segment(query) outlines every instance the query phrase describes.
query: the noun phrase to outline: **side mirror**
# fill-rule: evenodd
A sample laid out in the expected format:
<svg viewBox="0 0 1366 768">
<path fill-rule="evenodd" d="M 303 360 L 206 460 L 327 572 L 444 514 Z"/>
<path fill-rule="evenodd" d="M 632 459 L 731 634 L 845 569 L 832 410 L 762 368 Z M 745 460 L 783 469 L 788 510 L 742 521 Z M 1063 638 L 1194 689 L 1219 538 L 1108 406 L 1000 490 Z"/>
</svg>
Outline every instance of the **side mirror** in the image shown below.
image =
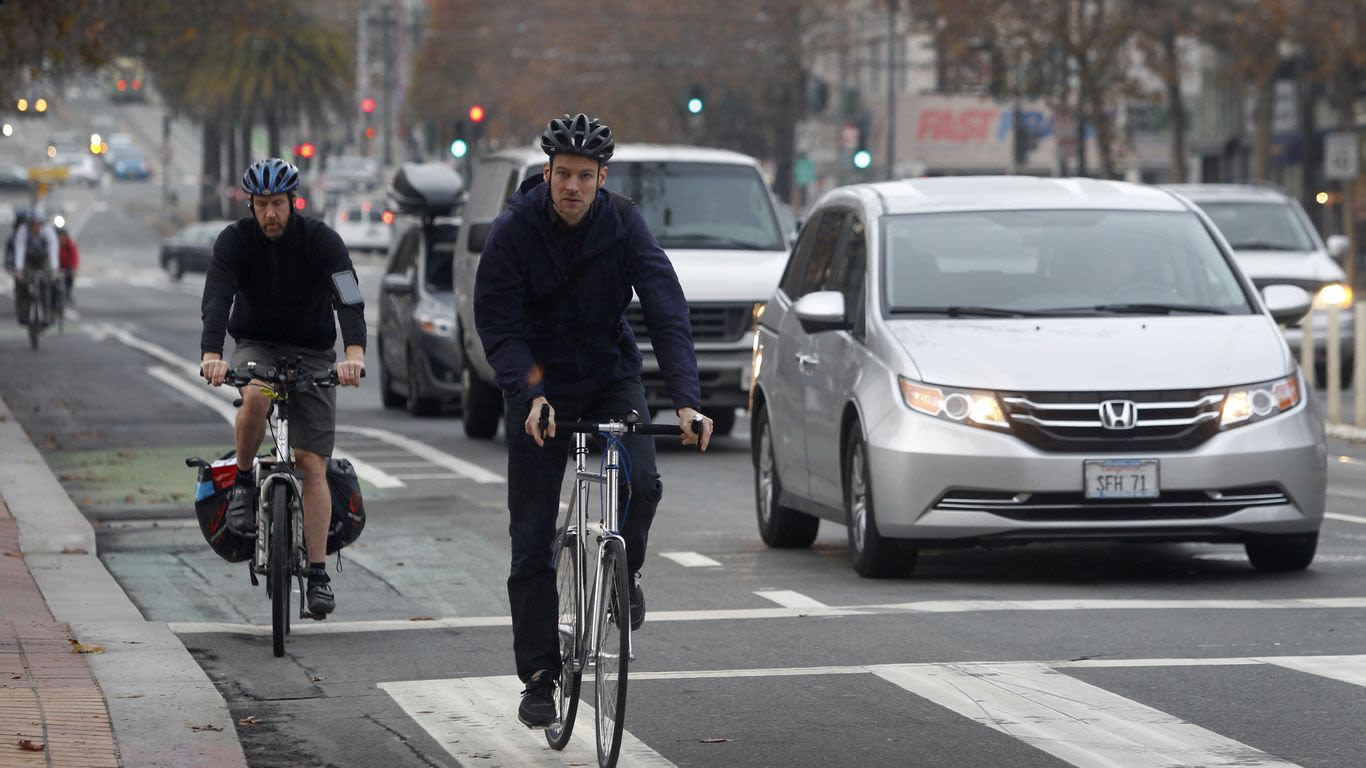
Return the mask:
<svg viewBox="0 0 1366 768">
<path fill-rule="evenodd" d="M 468 228 L 467 243 L 468 250 L 472 253 L 482 253 L 491 227 L 492 220 L 471 223 Z"/>
<path fill-rule="evenodd" d="M 1328 238 L 1326 243 L 1329 254 L 1336 260 L 1342 260 L 1347 254 L 1350 248 L 1350 242 L 1349 238 L 1343 235 L 1333 235 Z"/>
<path fill-rule="evenodd" d="M 381 286 L 382 292 L 391 294 L 404 295 L 409 295 L 413 293 L 414 286 L 405 274 L 397 273 L 390 273 L 384 275 L 381 280 Z"/>
<path fill-rule="evenodd" d="M 817 291 L 805 295 L 794 304 L 793 309 L 804 331 L 811 334 L 827 331 L 849 330 L 851 326 L 847 319 L 843 293 L 836 291 Z"/>
<path fill-rule="evenodd" d="M 1292 325 L 1300 321 L 1310 310 L 1312 303 L 1312 297 L 1309 292 L 1298 286 L 1285 284 L 1267 285 L 1262 291 L 1263 299 L 1274 320 L 1281 325 Z"/>
</svg>

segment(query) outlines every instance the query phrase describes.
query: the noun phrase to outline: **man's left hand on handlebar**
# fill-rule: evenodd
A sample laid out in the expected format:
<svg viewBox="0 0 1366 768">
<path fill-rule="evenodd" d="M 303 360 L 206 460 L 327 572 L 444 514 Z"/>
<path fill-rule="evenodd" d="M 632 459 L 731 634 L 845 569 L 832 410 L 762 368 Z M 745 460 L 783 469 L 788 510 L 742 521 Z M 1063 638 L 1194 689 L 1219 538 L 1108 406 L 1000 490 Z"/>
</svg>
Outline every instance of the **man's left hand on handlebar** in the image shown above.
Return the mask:
<svg viewBox="0 0 1366 768">
<path fill-rule="evenodd" d="M 354 360 L 345 360 L 340 362 L 336 366 L 336 370 L 338 383 L 343 386 L 359 386 L 360 380 L 366 367 L 362 361 Z"/>
<path fill-rule="evenodd" d="M 679 424 L 682 434 L 682 443 L 686 446 L 698 445 L 700 439 L 700 451 L 706 451 L 714 428 L 713 420 L 705 416 L 695 409 L 687 407 L 678 410 Z M 695 419 L 700 419 L 704 425 L 700 436 L 693 431 L 692 424 Z"/>
</svg>

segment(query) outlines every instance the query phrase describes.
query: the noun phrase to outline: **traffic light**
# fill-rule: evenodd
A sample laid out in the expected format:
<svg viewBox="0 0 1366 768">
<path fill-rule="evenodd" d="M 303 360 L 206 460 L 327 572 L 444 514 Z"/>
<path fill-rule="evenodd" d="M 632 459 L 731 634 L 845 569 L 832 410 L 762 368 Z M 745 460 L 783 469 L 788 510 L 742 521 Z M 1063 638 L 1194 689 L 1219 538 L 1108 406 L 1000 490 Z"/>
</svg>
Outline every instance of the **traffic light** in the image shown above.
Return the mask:
<svg viewBox="0 0 1366 768">
<path fill-rule="evenodd" d="M 872 156 L 870 151 L 865 148 L 859 148 L 852 154 L 852 163 L 855 168 L 861 170 L 866 170 L 872 165 Z"/>
<path fill-rule="evenodd" d="M 871 131 L 871 115 L 865 112 L 857 122 L 857 137 L 854 151 L 851 157 L 852 166 L 859 170 L 867 170 L 872 164 L 872 154 L 869 148 L 869 135 Z"/>
<path fill-rule="evenodd" d="M 468 152 L 468 143 L 462 138 L 457 138 L 452 141 L 450 145 L 450 154 L 457 159 L 465 157 Z"/>
<path fill-rule="evenodd" d="M 373 113 L 376 107 L 375 99 L 371 97 L 363 97 L 360 104 L 361 111 L 367 115 Z"/>
<path fill-rule="evenodd" d="M 298 145 L 294 148 L 294 154 L 298 157 L 307 160 L 312 158 L 316 152 L 315 144 L 305 142 Z"/>
<path fill-rule="evenodd" d="M 468 139 L 471 143 L 477 141 L 483 137 L 485 121 L 487 114 L 485 108 L 478 104 L 469 107 L 468 114 L 469 124 Z"/>
<path fill-rule="evenodd" d="M 705 98 L 704 91 L 700 85 L 692 84 L 688 90 L 685 104 L 685 108 L 688 113 L 692 115 L 699 115 L 704 111 L 705 105 Z"/>
</svg>

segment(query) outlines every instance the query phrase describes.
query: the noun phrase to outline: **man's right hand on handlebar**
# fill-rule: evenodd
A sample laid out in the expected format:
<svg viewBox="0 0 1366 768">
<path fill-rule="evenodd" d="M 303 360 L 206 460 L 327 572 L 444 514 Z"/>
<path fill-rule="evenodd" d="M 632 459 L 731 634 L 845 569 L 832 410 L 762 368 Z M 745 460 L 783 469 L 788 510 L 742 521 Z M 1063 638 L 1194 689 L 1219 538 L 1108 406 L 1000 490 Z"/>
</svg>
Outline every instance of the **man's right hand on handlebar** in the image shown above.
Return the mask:
<svg viewBox="0 0 1366 768">
<path fill-rule="evenodd" d="M 544 438 L 554 437 L 556 433 L 555 424 L 555 411 L 544 396 L 537 396 L 531 403 L 529 413 L 524 426 L 525 432 L 532 437 L 538 447 L 544 447 Z M 540 423 L 543 407 L 546 412 L 546 426 L 543 432 Z"/>
<path fill-rule="evenodd" d="M 223 384 L 229 370 L 228 362 L 222 359 L 221 355 L 213 353 L 204 353 L 200 366 L 200 372 L 210 385 L 217 387 Z"/>
</svg>

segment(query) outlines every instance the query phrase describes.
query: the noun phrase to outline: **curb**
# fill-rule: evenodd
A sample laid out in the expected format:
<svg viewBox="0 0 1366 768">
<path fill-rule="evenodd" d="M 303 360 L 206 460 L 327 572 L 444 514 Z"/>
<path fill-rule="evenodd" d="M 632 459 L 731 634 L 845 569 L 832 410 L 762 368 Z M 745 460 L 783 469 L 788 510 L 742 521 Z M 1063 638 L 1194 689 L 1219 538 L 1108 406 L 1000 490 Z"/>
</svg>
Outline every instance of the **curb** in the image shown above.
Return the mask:
<svg viewBox="0 0 1366 768">
<path fill-rule="evenodd" d="M 97 556 L 94 530 L 68 496 L 21 426 L 0 397 L 0 488 L 19 529 L 20 548 L 47 606 L 56 619 L 67 624 L 80 641 L 105 647 L 106 653 L 86 655 L 91 668 L 104 694 L 123 765 L 140 768 L 245 768 L 246 761 L 225 699 L 165 622 L 146 621 Z"/>
</svg>

